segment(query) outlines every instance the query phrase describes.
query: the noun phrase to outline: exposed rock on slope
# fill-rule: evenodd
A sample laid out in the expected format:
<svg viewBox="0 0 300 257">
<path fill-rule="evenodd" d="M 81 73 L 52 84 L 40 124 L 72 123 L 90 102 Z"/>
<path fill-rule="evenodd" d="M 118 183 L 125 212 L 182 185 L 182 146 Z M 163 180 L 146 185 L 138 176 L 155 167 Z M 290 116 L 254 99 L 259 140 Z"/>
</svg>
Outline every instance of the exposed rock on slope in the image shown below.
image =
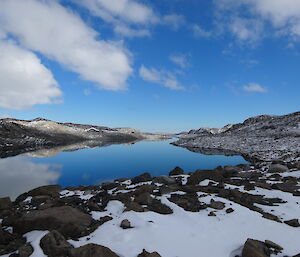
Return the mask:
<svg viewBox="0 0 300 257">
<path fill-rule="evenodd" d="M 142 140 L 152 140 L 166 138 L 166 136 L 155 134 L 145 133 L 129 128 L 111 128 L 100 126 L 86 125 L 67 123 L 61 123 L 39 118 L 30 121 L 13 119 L 7 118 L 9 119 L 0 119 L 0 157 L 5 157 L 15 155 L 26 152 L 40 149 L 51 148 L 59 146 L 65 146 L 67 150 L 85 147 L 91 147 L 102 146 L 121 143 L 130 143 Z M 72 147 L 67 147 L 67 146 L 72 145 Z"/>
<path fill-rule="evenodd" d="M 242 155 L 246 159 L 253 162 L 258 161 L 273 161 L 277 159 L 287 162 L 300 159 L 300 112 L 296 112 L 285 116 L 272 116 L 264 115 L 250 118 L 241 123 L 232 125 L 228 125 L 221 129 L 206 129 L 193 130 L 185 134 L 180 135 L 180 140 L 172 144 L 179 146 L 185 147 L 193 151 L 208 154 Z"/>
</svg>

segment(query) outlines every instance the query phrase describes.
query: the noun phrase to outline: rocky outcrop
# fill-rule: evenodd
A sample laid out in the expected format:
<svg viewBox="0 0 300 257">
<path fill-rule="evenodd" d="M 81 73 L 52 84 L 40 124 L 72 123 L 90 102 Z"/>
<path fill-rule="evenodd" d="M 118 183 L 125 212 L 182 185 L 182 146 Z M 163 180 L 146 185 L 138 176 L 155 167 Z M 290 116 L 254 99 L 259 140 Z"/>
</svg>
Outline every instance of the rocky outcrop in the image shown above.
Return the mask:
<svg viewBox="0 0 300 257">
<path fill-rule="evenodd" d="M 54 154 L 52 152 L 68 150 L 75 150 L 88 147 L 99 147 L 113 144 L 128 143 L 133 143 L 142 140 L 160 140 L 170 138 L 166 135 L 158 134 L 144 133 L 134 129 L 128 128 L 111 128 L 100 126 L 56 122 L 40 118 L 32 120 L 22 120 L 7 118 L 3 119 L 0 119 L 0 158 L 17 155 L 21 153 L 37 151 L 36 155 Z M 55 148 L 51 153 L 51 149 Z M 41 151 L 45 149 L 49 151 Z"/>
<path fill-rule="evenodd" d="M 296 160 L 300 160 L 300 112 L 296 112 L 285 116 L 272 116 L 264 115 L 247 119 L 242 123 L 226 126 L 221 129 L 203 129 L 190 131 L 189 133 L 181 134 L 179 140 L 173 143 L 174 145 L 184 147 L 192 151 L 207 154 L 241 155 L 247 160 L 251 162 L 256 162 L 280 160 L 287 162 L 291 162 Z"/>
</svg>

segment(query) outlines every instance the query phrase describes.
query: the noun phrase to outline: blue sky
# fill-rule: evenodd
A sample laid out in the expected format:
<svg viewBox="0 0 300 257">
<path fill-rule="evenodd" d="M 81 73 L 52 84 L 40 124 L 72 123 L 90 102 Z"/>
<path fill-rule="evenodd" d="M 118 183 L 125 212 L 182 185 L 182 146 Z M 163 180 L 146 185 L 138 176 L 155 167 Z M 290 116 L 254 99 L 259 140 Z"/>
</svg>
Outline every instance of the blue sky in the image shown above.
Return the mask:
<svg viewBox="0 0 300 257">
<path fill-rule="evenodd" d="M 229 123 L 241 122 L 248 117 L 263 114 L 285 114 L 299 110 L 299 71 L 300 2 L 296 0 L 220 0 L 216 1 L 186 0 L 139 1 L 131 0 L 54 0 L 2 0 L 0 6 L 0 115 L 25 119 L 41 117 L 64 122 L 89 123 L 114 127 L 132 127 L 146 131 L 166 131 L 175 132 L 202 127 L 220 127 Z"/>
</svg>

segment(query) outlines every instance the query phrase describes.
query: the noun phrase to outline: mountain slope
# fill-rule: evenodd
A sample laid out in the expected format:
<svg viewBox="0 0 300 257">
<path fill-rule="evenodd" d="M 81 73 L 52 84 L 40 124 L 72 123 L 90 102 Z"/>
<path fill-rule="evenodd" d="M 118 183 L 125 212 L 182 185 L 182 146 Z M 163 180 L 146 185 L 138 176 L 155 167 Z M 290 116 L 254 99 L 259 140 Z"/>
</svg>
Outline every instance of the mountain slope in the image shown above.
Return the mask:
<svg viewBox="0 0 300 257">
<path fill-rule="evenodd" d="M 58 146 L 67 145 L 84 142 L 92 142 L 84 145 L 102 146 L 114 144 L 135 142 L 141 140 L 152 140 L 164 138 L 164 136 L 155 134 L 145 133 L 129 128 L 111 128 L 100 126 L 87 125 L 68 123 L 61 123 L 39 118 L 27 121 L 7 118 L 9 119 L 0 119 L 0 157 L 5 157 L 19 154 L 20 153 L 46 148 L 50 148 Z"/>
<path fill-rule="evenodd" d="M 292 161 L 300 158 L 300 112 L 294 113 L 282 116 L 272 116 L 264 115 L 250 118 L 241 123 L 232 125 L 228 125 L 221 129 L 205 129 L 193 130 L 180 136 L 180 139 L 173 144 L 178 146 L 185 147 L 193 151 L 212 154 L 224 154 L 231 155 L 236 154 L 241 155 L 246 159 L 253 162 L 260 161 L 272 161 L 278 159 L 285 161 Z"/>
</svg>

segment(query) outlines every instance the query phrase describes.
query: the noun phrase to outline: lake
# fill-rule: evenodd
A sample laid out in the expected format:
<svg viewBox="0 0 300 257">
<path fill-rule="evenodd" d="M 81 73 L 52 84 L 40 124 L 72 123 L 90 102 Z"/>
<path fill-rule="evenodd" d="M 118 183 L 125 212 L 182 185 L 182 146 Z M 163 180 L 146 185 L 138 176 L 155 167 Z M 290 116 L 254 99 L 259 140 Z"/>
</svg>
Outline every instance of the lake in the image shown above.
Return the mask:
<svg viewBox="0 0 300 257">
<path fill-rule="evenodd" d="M 117 178 L 132 177 L 148 171 L 154 176 L 168 174 L 174 167 L 179 166 L 187 172 L 191 172 L 197 169 L 212 169 L 219 165 L 234 165 L 242 163 L 247 163 L 242 157 L 238 156 L 205 155 L 192 152 L 186 149 L 174 146 L 169 143 L 175 140 L 171 140 L 152 142 L 143 141 L 130 145 L 113 145 L 105 147 L 85 149 L 69 152 L 61 152 L 49 157 L 31 157 L 35 155 L 29 153 L 19 156 L 0 159 L 0 197 L 10 196 L 13 199 L 20 194 L 39 186 L 51 184 L 59 184 L 65 187 L 69 186 L 88 185 L 95 185 L 105 181 L 110 181 Z"/>
</svg>

